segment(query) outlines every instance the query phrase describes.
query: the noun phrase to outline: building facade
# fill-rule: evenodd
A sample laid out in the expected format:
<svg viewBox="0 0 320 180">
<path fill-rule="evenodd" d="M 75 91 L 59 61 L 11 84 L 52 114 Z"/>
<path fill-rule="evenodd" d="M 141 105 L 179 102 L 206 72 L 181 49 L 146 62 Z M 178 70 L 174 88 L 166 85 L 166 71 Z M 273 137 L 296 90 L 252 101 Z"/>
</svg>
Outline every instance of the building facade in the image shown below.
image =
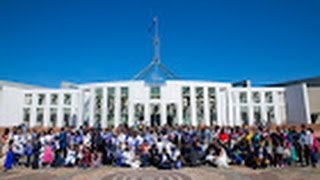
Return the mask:
<svg viewBox="0 0 320 180">
<path fill-rule="evenodd" d="M 127 124 L 131 126 L 137 123 L 141 123 L 151 126 L 155 126 L 181 124 L 197 126 L 198 125 L 216 125 L 231 126 L 247 124 L 250 125 L 271 123 L 279 125 L 287 123 L 287 118 L 285 92 L 286 88 L 276 87 L 235 87 L 230 83 L 199 81 L 168 80 L 160 84 L 149 84 L 142 80 L 129 80 L 131 81 L 96 83 L 84 84 L 69 86 L 59 89 L 52 89 L 32 87 L 14 86 L 3 84 L 0 91 L 0 126 L 10 126 L 24 123 L 31 127 L 39 126 L 50 127 L 78 126 L 83 125 L 109 127 L 113 127 L 122 124 Z"/>
</svg>

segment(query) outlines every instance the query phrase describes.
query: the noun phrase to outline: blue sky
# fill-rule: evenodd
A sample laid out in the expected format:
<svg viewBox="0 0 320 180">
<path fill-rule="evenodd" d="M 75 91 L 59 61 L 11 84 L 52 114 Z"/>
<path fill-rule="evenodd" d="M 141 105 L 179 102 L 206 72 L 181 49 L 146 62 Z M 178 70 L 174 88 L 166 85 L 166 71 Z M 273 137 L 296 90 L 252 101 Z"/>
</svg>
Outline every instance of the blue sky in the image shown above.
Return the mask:
<svg viewBox="0 0 320 180">
<path fill-rule="evenodd" d="M 102 81 L 130 79 L 150 62 L 152 58 L 152 35 L 147 30 L 154 15 L 158 15 L 160 22 L 161 50 L 161 62 L 183 79 L 198 79 L 218 81 L 236 81 L 244 79 L 250 79 L 257 85 L 320 75 L 320 1 L 296 0 L 228 0 L 222 1 L 206 0 L 160 0 L 156 1 L 144 0 L 67 1 L 51 0 L 46 1 L 40 0 L 23 1 L 19 0 L 0 0 L 0 80 L 8 80 L 53 87 L 58 87 L 60 82 L 64 80 L 79 83 Z"/>
</svg>

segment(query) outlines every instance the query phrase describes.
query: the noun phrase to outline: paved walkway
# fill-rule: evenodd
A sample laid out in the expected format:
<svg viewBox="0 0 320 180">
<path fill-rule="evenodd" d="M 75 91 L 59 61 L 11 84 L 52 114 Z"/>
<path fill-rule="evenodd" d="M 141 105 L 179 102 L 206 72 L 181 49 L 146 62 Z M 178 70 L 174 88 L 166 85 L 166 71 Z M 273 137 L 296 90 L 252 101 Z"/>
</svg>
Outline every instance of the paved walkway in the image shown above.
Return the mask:
<svg viewBox="0 0 320 180">
<path fill-rule="evenodd" d="M 310 180 L 320 180 L 320 168 L 292 168 L 278 169 L 272 168 L 265 170 L 253 170 L 242 167 L 232 167 L 229 169 L 218 169 L 209 167 L 191 168 L 184 168 L 181 170 L 161 171 L 153 168 L 132 170 L 134 169 L 129 169 L 105 167 L 93 169 L 65 168 L 56 169 L 50 168 L 38 170 L 34 170 L 22 168 L 13 170 L 9 172 L 0 172 L 0 179 L 3 180 L 97 180 L 170 180 L 228 180 L 278 180 L 282 179 L 299 180 L 303 179 Z"/>
<path fill-rule="evenodd" d="M 127 179 L 134 180 L 193 180 L 188 176 L 179 172 L 161 171 L 155 171 L 157 170 L 149 171 L 142 171 L 136 170 L 138 171 L 124 172 L 114 173 L 110 175 L 108 175 L 102 178 L 102 180 L 129 180 Z"/>
</svg>

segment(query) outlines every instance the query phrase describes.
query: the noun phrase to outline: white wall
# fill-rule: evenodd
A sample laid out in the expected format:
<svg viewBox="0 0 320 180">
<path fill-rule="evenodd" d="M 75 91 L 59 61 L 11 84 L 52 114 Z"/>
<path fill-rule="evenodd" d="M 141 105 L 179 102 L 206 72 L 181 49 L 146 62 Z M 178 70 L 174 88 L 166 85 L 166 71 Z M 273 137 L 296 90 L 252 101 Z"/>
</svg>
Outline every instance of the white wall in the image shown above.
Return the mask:
<svg viewBox="0 0 320 180">
<path fill-rule="evenodd" d="M 248 109 L 249 124 L 254 126 L 254 107 L 260 107 L 261 109 L 261 119 L 264 121 L 268 120 L 267 119 L 267 107 L 274 107 L 274 112 L 275 118 L 273 123 L 279 125 L 285 123 L 286 119 L 286 117 L 280 113 L 282 112 L 278 110 L 282 107 L 285 106 L 285 102 L 279 97 L 278 96 L 278 92 L 282 92 L 282 93 L 286 90 L 283 88 L 261 87 L 236 87 L 231 89 L 232 99 L 233 103 L 230 103 L 230 107 L 232 105 L 236 114 L 232 115 L 237 119 L 232 119 L 234 120 L 234 124 L 241 125 L 242 123 L 240 112 L 240 108 L 243 107 L 247 107 Z M 239 99 L 240 97 L 239 95 L 241 91 L 247 93 L 247 103 L 240 103 Z M 259 103 L 255 103 L 252 98 L 252 92 L 256 92 L 260 94 L 260 101 Z M 265 93 L 267 92 L 271 92 L 273 97 L 273 102 L 271 103 L 266 102 L 265 97 Z"/>
<path fill-rule="evenodd" d="M 144 105 L 145 110 L 144 117 L 144 121 L 146 124 L 150 124 L 150 104 L 160 104 L 161 106 L 160 113 L 161 111 L 161 124 L 165 124 L 167 115 L 166 108 L 167 104 L 174 103 L 177 109 L 177 117 L 178 123 L 182 123 L 182 86 L 190 87 L 191 91 L 191 121 L 193 125 L 196 125 L 196 116 L 195 87 L 204 87 L 204 105 L 208 106 L 208 102 L 207 87 L 215 87 L 217 92 L 217 100 L 221 109 L 218 108 L 218 121 L 220 125 L 223 122 L 227 122 L 226 108 L 227 108 L 226 102 L 222 99 L 226 96 L 222 96 L 218 93 L 221 86 L 227 88 L 232 86 L 228 83 L 220 83 L 200 81 L 179 81 L 169 80 L 165 82 L 167 83 L 161 85 L 161 99 L 150 99 L 150 86 L 143 81 L 129 81 L 117 82 L 97 83 L 81 85 L 80 89 L 83 93 L 85 89 L 89 89 L 93 93 L 95 88 L 102 88 L 104 92 L 109 87 L 114 87 L 116 90 L 116 94 L 115 101 L 116 105 L 115 110 L 115 124 L 118 125 L 119 121 L 120 87 L 129 87 L 129 125 L 132 125 L 134 122 L 134 104 L 140 103 Z M 208 108 L 204 108 L 204 122 L 209 125 L 209 117 Z M 102 108 L 103 116 L 107 116 L 106 103 L 104 103 Z M 93 114 L 94 112 L 92 108 L 90 121 L 93 122 L 94 118 Z M 92 95 L 91 106 L 93 108 L 94 100 L 94 95 Z M 106 101 L 106 96 L 105 94 L 103 101 Z M 107 119 L 103 118 L 101 119 L 104 121 Z M 82 118 L 82 110 L 80 115 Z M 102 122 L 103 127 L 105 123 Z"/>
<path fill-rule="evenodd" d="M 21 107 L 21 114 L 22 112 L 22 108 L 29 108 L 31 113 L 30 116 L 30 126 L 35 126 L 37 125 L 36 114 L 36 109 L 41 107 L 44 111 L 44 118 L 43 120 L 44 126 L 50 126 L 50 108 L 56 108 L 57 110 L 57 126 L 61 128 L 64 124 L 63 119 L 63 109 L 66 108 L 70 109 L 71 112 L 70 117 L 71 115 L 70 123 L 72 120 L 72 115 L 76 115 L 78 123 L 79 123 L 79 99 L 80 95 L 78 90 L 68 89 L 34 89 L 30 90 L 23 90 L 22 93 L 22 99 L 20 109 Z M 55 105 L 50 104 L 50 99 L 51 94 L 57 94 L 58 96 L 58 103 L 59 104 Z M 32 104 L 30 105 L 25 104 L 24 99 L 24 95 L 27 94 L 32 94 Z M 71 96 L 71 105 L 65 105 L 63 101 L 64 94 L 70 94 Z M 44 94 L 46 99 L 45 104 L 41 105 L 38 104 L 38 95 L 40 94 Z M 22 120 L 22 113 L 21 115 L 21 122 Z"/>
<path fill-rule="evenodd" d="M 83 120 L 83 91 L 88 89 L 91 94 L 90 107 L 90 125 L 93 125 L 94 119 L 94 94 L 96 88 L 102 88 L 103 92 L 102 109 L 102 125 L 105 126 L 107 114 L 107 103 L 106 99 L 108 87 L 115 87 L 115 125 L 120 124 L 120 91 L 121 87 L 129 87 L 129 125 L 134 124 L 134 105 L 138 103 L 144 104 L 145 117 L 144 120 L 146 124 L 150 124 L 150 104 L 156 103 L 161 105 L 161 124 L 166 124 L 166 108 L 167 104 L 174 103 L 177 109 L 177 121 L 182 124 L 182 86 L 190 87 L 191 92 L 191 121 L 193 125 L 197 125 L 196 114 L 196 107 L 195 88 L 200 87 L 204 88 L 204 123 L 209 124 L 208 96 L 207 87 L 214 87 L 216 90 L 217 114 L 217 119 L 218 125 L 241 125 L 240 112 L 240 107 L 244 105 L 238 102 L 240 100 L 233 95 L 243 91 L 248 93 L 248 103 L 244 104 L 248 107 L 249 113 L 249 121 L 252 126 L 253 122 L 253 106 L 261 106 L 262 119 L 266 119 L 266 107 L 270 106 L 274 106 L 275 110 L 275 120 L 277 124 L 286 123 L 278 108 L 286 105 L 277 97 L 277 92 L 284 92 L 285 88 L 270 88 L 260 87 L 238 88 L 233 88 L 230 83 L 221 83 L 201 81 L 177 81 L 169 80 L 161 86 L 161 99 L 150 99 L 150 86 L 143 81 L 129 81 L 100 83 L 84 84 L 79 86 L 79 89 L 32 89 L 26 90 L 5 86 L 0 92 L 0 126 L 10 126 L 22 123 L 22 108 L 31 108 L 31 126 L 36 125 L 36 109 L 39 107 L 44 108 L 44 125 L 49 125 L 48 123 L 50 116 L 49 112 L 50 108 L 58 108 L 58 126 L 63 126 L 63 108 L 71 108 L 71 115 L 76 114 L 78 118 L 78 124 L 82 124 Z M 310 122 L 307 115 L 309 111 L 308 104 L 305 103 L 307 98 L 306 88 L 298 86 L 296 87 L 288 87 L 286 90 L 286 101 L 288 105 L 288 112 L 290 116 L 290 122 Z M 68 93 L 72 94 L 72 105 L 64 105 L 61 98 L 58 105 L 51 105 L 49 102 L 51 93 L 59 94 L 62 97 L 64 93 Z M 256 104 L 251 101 L 251 93 L 254 91 L 261 93 L 261 103 Z M 33 105 L 28 105 L 24 104 L 24 93 L 29 93 L 33 94 Z M 264 93 L 270 90 L 273 94 L 273 103 L 264 103 Z M 37 100 L 37 95 L 41 93 L 46 95 L 46 104 L 40 106 L 36 104 Z M 302 113 L 304 115 L 299 117 Z M 299 112 L 301 110 L 304 112 Z"/>
<path fill-rule="evenodd" d="M 300 85 L 295 85 L 286 87 L 285 96 L 286 103 L 287 109 L 287 122 L 291 124 L 300 124 L 305 123 L 303 124 L 308 124 L 311 122 L 310 117 L 310 110 L 308 100 L 308 96 L 306 84 L 298 84 Z"/>
<path fill-rule="evenodd" d="M 1 107 L 0 114 L 0 126 L 3 127 L 18 125 L 22 123 L 22 115 L 23 95 L 23 90 L 18 88 L 3 86 L 2 89 L 0 102 L 1 104 L 0 109 Z"/>
</svg>

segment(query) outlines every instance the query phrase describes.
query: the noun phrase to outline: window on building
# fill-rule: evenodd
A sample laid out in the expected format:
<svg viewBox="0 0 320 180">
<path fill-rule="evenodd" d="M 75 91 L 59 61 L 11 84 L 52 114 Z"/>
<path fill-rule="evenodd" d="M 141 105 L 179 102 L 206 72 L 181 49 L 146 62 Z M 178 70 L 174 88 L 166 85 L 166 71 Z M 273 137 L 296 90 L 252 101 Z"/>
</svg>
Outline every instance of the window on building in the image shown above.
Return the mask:
<svg viewBox="0 0 320 180">
<path fill-rule="evenodd" d="M 177 122 L 177 108 L 175 103 L 169 103 L 171 104 L 167 104 L 166 108 L 167 116 L 167 120 L 166 124 L 170 126 L 172 126 L 176 124 Z"/>
<path fill-rule="evenodd" d="M 50 122 L 52 127 L 56 127 L 57 123 L 57 115 L 58 111 L 57 108 L 50 108 Z"/>
<path fill-rule="evenodd" d="M 128 124 L 129 115 L 128 114 L 128 108 L 129 92 L 129 88 L 127 87 L 121 87 L 121 102 L 120 102 L 121 104 L 120 109 L 121 123 L 124 124 Z"/>
<path fill-rule="evenodd" d="M 71 110 L 68 108 L 64 108 L 63 111 L 63 122 L 65 127 L 70 127 L 71 125 Z"/>
<path fill-rule="evenodd" d="M 58 94 L 51 94 L 51 100 L 50 104 L 53 105 L 58 105 Z"/>
<path fill-rule="evenodd" d="M 37 114 L 36 118 L 37 122 L 36 120 L 37 126 L 43 126 L 44 120 L 44 109 L 42 108 L 37 108 L 36 111 L 36 116 Z"/>
<path fill-rule="evenodd" d="M 244 125 L 248 125 L 249 124 L 248 107 L 242 106 L 240 108 L 240 112 L 241 120 Z"/>
<path fill-rule="evenodd" d="M 209 88 L 208 89 L 208 94 L 209 108 L 210 124 L 211 125 L 216 125 L 217 123 L 217 117 L 216 100 L 216 93 L 215 88 L 211 87 Z"/>
<path fill-rule="evenodd" d="M 198 125 L 203 124 L 204 124 L 204 89 L 201 87 L 196 87 L 196 112 L 197 112 L 196 114 Z"/>
<path fill-rule="evenodd" d="M 134 110 L 135 121 L 138 122 L 138 121 L 143 122 L 145 118 L 144 117 L 144 105 L 141 103 L 137 103 L 136 105 L 135 103 Z"/>
<path fill-rule="evenodd" d="M 265 95 L 265 101 L 268 103 L 273 103 L 273 97 L 272 92 L 266 92 Z"/>
<path fill-rule="evenodd" d="M 150 104 L 150 117 L 151 125 L 152 127 L 156 126 L 160 126 L 161 124 L 161 104 L 157 103 L 155 104 Z"/>
<path fill-rule="evenodd" d="M 90 112 L 90 106 L 91 96 L 90 89 L 85 89 L 83 93 L 83 102 L 84 100 L 83 109 L 83 125 L 87 126 L 88 124 L 89 126 Z"/>
<path fill-rule="evenodd" d="M 71 103 L 71 94 L 64 94 L 64 104 L 67 105 L 71 105 L 72 101 Z"/>
<path fill-rule="evenodd" d="M 183 124 L 190 125 L 191 123 L 191 108 L 190 99 L 191 101 L 190 87 L 182 87 L 182 103 L 183 109 L 182 107 L 183 111 Z"/>
<path fill-rule="evenodd" d="M 32 94 L 25 94 L 25 104 L 27 105 L 31 105 L 32 103 Z"/>
<path fill-rule="evenodd" d="M 161 90 L 159 86 L 151 86 L 150 89 L 150 98 L 153 99 L 160 99 L 161 97 Z"/>
<path fill-rule="evenodd" d="M 248 101 L 247 92 L 240 92 L 240 97 L 239 95 L 240 99 L 240 103 L 247 103 Z"/>
<path fill-rule="evenodd" d="M 255 106 L 254 109 L 254 119 L 256 124 L 258 125 L 262 125 L 261 112 L 261 107 L 259 106 Z"/>
<path fill-rule="evenodd" d="M 107 90 L 107 124 L 109 127 L 114 125 L 115 109 L 115 88 L 113 87 L 109 87 Z"/>
<path fill-rule="evenodd" d="M 23 121 L 28 127 L 30 124 L 30 108 L 24 108 L 23 111 Z"/>
<path fill-rule="evenodd" d="M 38 97 L 38 105 L 45 105 L 45 94 L 39 94 Z"/>
<path fill-rule="evenodd" d="M 272 106 L 268 106 L 267 109 L 267 122 L 270 123 L 275 123 L 275 116 L 274 107 Z"/>
<path fill-rule="evenodd" d="M 252 101 L 255 103 L 260 103 L 261 101 L 260 93 L 258 92 L 253 92 L 252 95 Z"/>
<path fill-rule="evenodd" d="M 102 111 L 103 92 L 102 88 L 98 88 L 96 89 L 95 90 L 95 98 L 94 103 L 95 101 L 94 108 L 94 126 L 96 127 L 100 127 L 101 123 Z"/>
</svg>

